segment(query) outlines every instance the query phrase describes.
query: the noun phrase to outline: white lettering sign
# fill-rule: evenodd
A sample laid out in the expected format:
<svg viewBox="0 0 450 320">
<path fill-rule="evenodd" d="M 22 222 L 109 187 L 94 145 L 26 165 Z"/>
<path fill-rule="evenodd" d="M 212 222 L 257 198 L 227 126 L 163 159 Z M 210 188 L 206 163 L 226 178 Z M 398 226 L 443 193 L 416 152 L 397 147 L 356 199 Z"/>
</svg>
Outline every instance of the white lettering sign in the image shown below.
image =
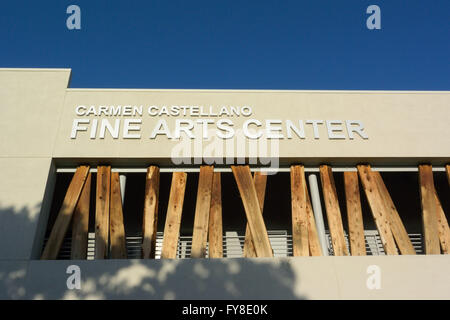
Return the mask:
<svg viewBox="0 0 450 320">
<path fill-rule="evenodd" d="M 208 140 L 212 138 L 225 139 L 234 139 L 237 131 L 242 132 L 245 138 L 250 140 L 267 139 L 313 139 L 318 140 L 322 138 L 333 140 L 341 140 L 368 139 L 362 120 L 296 119 L 259 119 L 252 117 L 253 111 L 252 106 L 230 106 L 172 105 L 79 105 L 74 108 L 76 117 L 73 121 L 70 136 L 72 140 L 88 135 L 90 139 L 157 139 L 161 137 L 178 140 L 183 138 Z M 242 120 L 232 120 L 242 118 Z"/>
</svg>

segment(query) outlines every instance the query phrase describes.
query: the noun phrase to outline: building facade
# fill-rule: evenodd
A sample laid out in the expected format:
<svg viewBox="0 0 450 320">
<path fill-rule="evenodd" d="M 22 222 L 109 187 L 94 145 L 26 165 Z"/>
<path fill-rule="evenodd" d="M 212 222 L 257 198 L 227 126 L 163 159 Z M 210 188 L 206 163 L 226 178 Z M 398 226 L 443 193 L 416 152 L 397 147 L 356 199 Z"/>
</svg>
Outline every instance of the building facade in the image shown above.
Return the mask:
<svg viewBox="0 0 450 320">
<path fill-rule="evenodd" d="M 69 88 L 70 69 L 0 69 L 0 162 L 0 299 L 450 299 L 449 216 L 450 204 L 450 92 L 213 90 L 169 90 L 79 89 Z"/>
</svg>

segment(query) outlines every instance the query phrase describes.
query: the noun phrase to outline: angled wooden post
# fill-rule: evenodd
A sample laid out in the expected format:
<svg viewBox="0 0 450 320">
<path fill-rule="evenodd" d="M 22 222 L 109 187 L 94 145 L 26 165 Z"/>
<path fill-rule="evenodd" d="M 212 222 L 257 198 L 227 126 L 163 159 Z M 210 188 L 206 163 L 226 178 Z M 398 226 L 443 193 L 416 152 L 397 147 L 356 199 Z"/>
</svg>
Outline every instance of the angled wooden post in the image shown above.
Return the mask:
<svg viewBox="0 0 450 320">
<path fill-rule="evenodd" d="M 308 221 L 308 236 L 309 250 L 310 256 L 322 256 L 322 250 L 320 242 L 316 223 L 314 213 L 309 194 L 307 187 L 305 185 L 306 200 L 307 200 L 306 204 L 306 208 Z M 306 184 L 306 179 L 305 182 Z"/>
<path fill-rule="evenodd" d="M 123 212 L 123 207 L 121 193 L 119 173 L 117 172 L 111 172 L 111 183 L 110 210 L 110 225 L 109 223 L 110 231 L 110 259 L 126 259 L 127 257 L 126 243 L 124 223 Z"/>
<path fill-rule="evenodd" d="M 165 224 L 161 258 L 175 259 L 177 256 L 177 251 L 180 229 L 182 212 L 184 199 L 187 176 L 186 172 L 173 172 L 170 193 L 168 206 Z"/>
<path fill-rule="evenodd" d="M 96 200 L 96 211 L 95 222 L 96 226 L 95 231 L 95 259 L 103 259 L 107 258 L 108 251 L 109 227 L 110 205 L 111 166 L 97 166 L 97 177 Z"/>
<path fill-rule="evenodd" d="M 214 171 L 212 166 L 201 166 L 200 169 L 198 187 L 193 231 L 191 253 L 191 258 L 204 258 L 206 255 L 206 248 L 208 236 L 209 219 L 211 202 L 211 195 Z"/>
<path fill-rule="evenodd" d="M 260 208 L 257 194 L 250 170 L 249 166 L 232 166 L 232 170 L 241 196 L 252 236 L 257 257 L 273 257 L 273 253 Z"/>
<path fill-rule="evenodd" d="M 208 236 L 209 244 L 209 258 L 223 258 L 223 238 L 222 215 L 222 210 L 221 187 L 221 176 L 220 172 L 215 172 L 213 177 L 213 181 L 211 195 L 211 202 L 210 211 Z"/>
<path fill-rule="evenodd" d="M 450 164 L 447 164 L 446 167 L 446 172 L 449 185 L 450 187 Z"/>
<path fill-rule="evenodd" d="M 357 168 L 365 193 L 367 199 L 376 225 L 385 251 L 387 255 L 397 255 L 398 252 L 390 226 L 390 222 L 389 211 L 386 207 L 385 203 L 380 193 L 377 182 L 378 179 L 373 175 L 369 165 L 358 165 Z"/>
<path fill-rule="evenodd" d="M 415 255 L 416 253 L 411 241 L 402 221 L 383 180 L 380 173 L 376 171 L 372 171 L 373 176 L 376 181 L 377 187 L 385 207 L 388 213 L 388 218 L 392 234 L 399 250 L 401 254 L 406 255 Z"/>
<path fill-rule="evenodd" d="M 87 257 L 88 235 L 89 219 L 90 200 L 91 182 L 91 172 L 88 175 L 73 215 L 72 230 L 71 258 L 71 260 L 85 260 Z"/>
<path fill-rule="evenodd" d="M 159 195 L 160 169 L 156 166 L 151 166 L 147 169 L 143 216 L 143 229 L 142 258 L 146 259 L 155 258 L 155 253 L 157 229 L 158 209 Z"/>
<path fill-rule="evenodd" d="M 437 199 L 435 191 L 432 169 L 432 165 L 419 165 L 419 179 L 421 199 L 422 211 L 423 225 L 425 240 L 425 254 L 440 254 L 440 247 L 438 219 L 439 213 L 436 199 Z"/>
<path fill-rule="evenodd" d="M 346 245 L 343 226 L 341 214 L 336 190 L 332 171 L 331 167 L 324 165 L 320 165 L 320 173 L 325 204 L 329 228 L 333 246 L 334 255 L 339 256 L 344 255 L 348 255 L 348 251 Z"/>
<path fill-rule="evenodd" d="M 441 246 L 442 253 L 445 254 L 450 254 L 450 232 L 449 225 L 444 212 L 436 191 L 434 189 L 435 195 L 437 212 L 438 214 L 437 218 L 438 224 L 439 238 Z"/>
<path fill-rule="evenodd" d="M 253 180 L 257 194 L 259 204 L 262 215 L 263 213 L 265 195 L 267 180 L 267 174 L 259 171 L 255 171 L 253 175 Z M 248 222 L 247 221 L 243 253 L 244 257 L 256 257 L 256 253 L 254 245 L 253 240 Z"/>
<path fill-rule="evenodd" d="M 344 172 L 344 179 L 348 222 L 349 228 L 349 241 L 352 256 L 361 256 L 366 255 L 366 250 L 365 243 L 363 219 L 361 206 L 359 186 L 358 176 L 358 172 Z"/>
<path fill-rule="evenodd" d="M 79 166 L 76 171 L 71 181 L 62 204 L 43 252 L 41 256 L 41 260 L 53 260 L 57 258 L 61 246 L 70 224 L 74 212 L 89 172 L 89 166 Z"/>
<path fill-rule="evenodd" d="M 291 199 L 292 221 L 293 252 L 293 256 L 309 256 L 309 245 L 308 222 L 306 184 L 304 172 L 304 167 L 300 165 L 295 165 L 290 167 L 291 189 Z"/>
</svg>

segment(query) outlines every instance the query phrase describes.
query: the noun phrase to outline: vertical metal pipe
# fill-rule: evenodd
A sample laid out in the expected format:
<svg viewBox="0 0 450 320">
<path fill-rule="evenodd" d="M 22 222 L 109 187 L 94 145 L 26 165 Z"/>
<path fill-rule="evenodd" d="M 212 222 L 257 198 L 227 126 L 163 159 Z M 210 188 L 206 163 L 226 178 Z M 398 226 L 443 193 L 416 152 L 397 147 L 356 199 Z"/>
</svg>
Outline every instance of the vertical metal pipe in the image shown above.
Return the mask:
<svg viewBox="0 0 450 320">
<path fill-rule="evenodd" d="M 120 183 L 120 187 L 122 203 L 122 207 L 124 204 L 125 191 L 126 181 L 126 176 L 125 174 L 121 174 L 119 175 Z"/>
<path fill-rule="evenodd" d="M 328 257 L 328 244 L 326 236 L 324 223 L 322 210 L 320 198 L 320 194 L 318 186 L 317 177 L 315 174 L 310 174 L 308 178 L 309 182 L 311 197 L 312 204 L 318 233 L 320 245 L 321 245 L 323 255 Z"/>
</svg>

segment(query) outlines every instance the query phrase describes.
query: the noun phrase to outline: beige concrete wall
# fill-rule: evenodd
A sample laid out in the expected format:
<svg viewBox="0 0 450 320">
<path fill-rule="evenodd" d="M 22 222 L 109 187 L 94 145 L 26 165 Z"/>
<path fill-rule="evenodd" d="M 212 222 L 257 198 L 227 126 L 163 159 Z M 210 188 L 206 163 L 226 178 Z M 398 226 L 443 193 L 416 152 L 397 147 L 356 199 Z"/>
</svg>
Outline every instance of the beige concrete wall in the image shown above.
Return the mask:
<svg viewBox="0 0 450 320">
<path fill-rule="evenodd" d="M 9 259 L 25 259 L 36 258 L 37 251 L 34 251 L 35 239 L 40 243 L 42 243 L 49 207 L 51 199 L 51 194 L 45 199 L 44 197 L 49 180 L 52 173 L 51 166 L 52 158 L 0 158 L 0 174 L 1 178 L 0 189 L 0 260 Z M 37 239 L 37 234 L 42 235 L 41 239 Z"/>
<path fill-rule="evenodd" d="M 0 139 L 0 157 L 49 157 L 52 153 L 64 102 L 65 95 L 70 75 L 70 69 L 31 70 L 27 69 L 0 69 L 0 128 L 2 128 L 2 135 Z"/>
<path fill-rule="evenodd" d="M 35 261 L 13 264 L 0 261 L 0 299 L 170 299 L 360 299 L 450 299 L 450 275 L 447 271 L 450 267 L 450 256 L 368 256 L 366 257 L 313 257 L 258 259 L 192 259 L 168 260 L 50 261 Z M 68 290 L 66 282 L 70 275 L 65 272 L 70 264 L 80 266 L 81 276 L 81 290 Z M 369 266 L 375 266 L 379 269 L 380 283 L 379 289 L 367 286 L 367 281 L 373 274 L 368 272 Z"/>
<path fill-rule="evenodd" d="M 296 161 L 300 158 L 305 162 L 329 162 L 351 164 L 361 161 L 380 162 L 384 164 L 413 164 L 424 161 L 431 161 L 437 165 L 450 161 L 450 127 L 447 122 L 450 117 L 450 92 L 315 91 L 195 90 L 146 90 L 66 89 L 70 74 L 69 69 L 0 69 L 0 125 L 4 133 L 0 140 L 0 156 L 69 158 L 138 159 L 169 159 L 174 146 L 180 143 L 160 136 L 153 140 L 148 138 L 158 119 L 166 119 L 172 130 L 175 120 L 184 117 L 151 117 L 144 112 L 142 119 L 142 138 L 138 140 L 120 138 L 115 140 L 107 135 L 105 139 L 89 139 L 88 133 L 79 131 L 77 139 L 69 139 L 74 118 L 84 118 L 75 115 L 75 107 L 79 105 L 160 105 L 215 105 L 250 105 L 254 113 L 249 117 L 232 117 L 235 128 L 240 128 L 245 120 L 252 118 L 262 121 L 269 119 L 292 120 L 302 119 L 341 120 L 361 120 L 370 139 L 364 140 L 358 137 L 353 140 L 328 140 L 325 124 L 320 126 L 320 140 L 313 139 L 311 125 L 305 125 L 306 139 L 302 140 L 297 138 L 279 140 L 279 155 L 283 162 Z M 89 119 L 115 118 L 90 116 Z M 186 117 L 195 121 L 199 117 Z M 203 141 L 204 148 L 210 141 Z M 251 155 L 247 148 L 246 155 Z"/>
<path fill-rule="evenodd" d="M 153 105 L 250 105 L 253 109 L 253 115 L 249 117 L 232 118 L 236 127 L 241 127 L 245 119 L 254 118 L 263 121 L 268 119 L 293 120 L 303 119 L 342 120 L 362 120 L 369 138 L 365 140 L 357 137 L 353 140 L 329 140 L 325 125 L 320 126 L 320 139 L 314 140 L 311 125 L 305 126 L 307 139 L 301 140 L 297 138 L 279 140 L 279 156 L 283 159 L 314 159 L 318 162 L 336 159 L 347 159 L 350 164 L 363 160 L 389 159 L 385 164 L 402 159 L 407 162 L 433 161 L 443 163 L 450 161 L 450 97 L 450 92 L 374 92 L 289 91 L 178 90 L 96 90 L 70 89 L 67 93 L 60 127 L 53 155 L 58 158 L 71 157 L 164 158 L 170 157 L 172 148 L 180 141 L 171 141 L 165 137 L 160 136 L 153 140 L 148 138 L 157 121 L 161 118 L 167 120 L 169 127 L 173 129 L 175 119 L 181 117 L 152 117 L 144 113 L 142 128 L 142 138 L 138 140 L 114 139 L 107 135 L 105 139 L 90 140 L 88 132 L 79 132 L 76 140 L 70 139 L 73 118 L 102 119 L 129 118 L 131 117 L 79 117 L 74 113 L 77 105 L 142 105 L 146 106 Z M 194 120 L 199 117 L 185 117 Z"/>
<path fill-rule="evenodd" d="M 64 98 L 70 75 L 70 69 L 33 70 L 27 69 L 0 69 L 0 127 L 2 133 L 0 139 L 0 244 L 0 259 L 29 259 L 37 252 L 33 252 L 36 236 L 43 233 L 39 226 L 46 223 L 46 212 L 49 206 L 50 196 L 44 199 L 45 192 L 49 193 L 49 177 L 52 173 L 52 152 L 58 129 L 58 125 L 63 107 Z"/>
<path fill-rule="evenodd" d="M 137 104 L 152 105 L 201 104 L 252 105 L 255 119 L 316 119 L 363 120 L 369 136 L 369 140 L 331 141 L 325 138 L 317 141 L 311 139 L 282 141 L 280 145 L 280 156 L 285 159 L 339 162 L 342 158 L 348 163 L 365 159 L 371 162 L 384 157 L 385 163 L 430 160 L 441 164 L 449 161 L 450 151 L 449 113 L 450 92 L 409 93 L 391 92 L 304 92 L 168 90 L 98 90 L 66 89 L 71 70 L 58 70 L 0 69 L 0 177 L 0 298 L 12 299 L 65 298 L 139 298 L 237 299 L 246 298 L 284 299 L 399 298 L 449 299 L 449 256 L 349 257 L 323 257 L 317 258 L 201 260 L 155 261 L 36 261 L 43 236 L 50 202 L 55 169 L 53 161 L 68 158 L 74 163 L 89 162 L 88 158 L 100 158 L 110 162 L 120 158 L 139 158 L 149 162 L 159 158 L 168 158 L 174 143 L 163 138 L 152 141 L 146 139 L 147 130 L 140 141 L 107 138 L 103 141 L 90 141 L 86 136 L 76 140 L 69 137 L 76 104 Z M 81 266 L 83 279 L 81 291 L 68 291 L 66 285 L 66 266 L 73 263 Z M 368 276 L 366 270 L 370 264 L 380 265 L 382 275 L 382 290 L 370 291 L 365 285 Z M 154 119 L 144 116 L 143 127 L 151 126 Z M 242 119 L 235 119 L 236 126 L 242 124 Z"/>
</svg>

